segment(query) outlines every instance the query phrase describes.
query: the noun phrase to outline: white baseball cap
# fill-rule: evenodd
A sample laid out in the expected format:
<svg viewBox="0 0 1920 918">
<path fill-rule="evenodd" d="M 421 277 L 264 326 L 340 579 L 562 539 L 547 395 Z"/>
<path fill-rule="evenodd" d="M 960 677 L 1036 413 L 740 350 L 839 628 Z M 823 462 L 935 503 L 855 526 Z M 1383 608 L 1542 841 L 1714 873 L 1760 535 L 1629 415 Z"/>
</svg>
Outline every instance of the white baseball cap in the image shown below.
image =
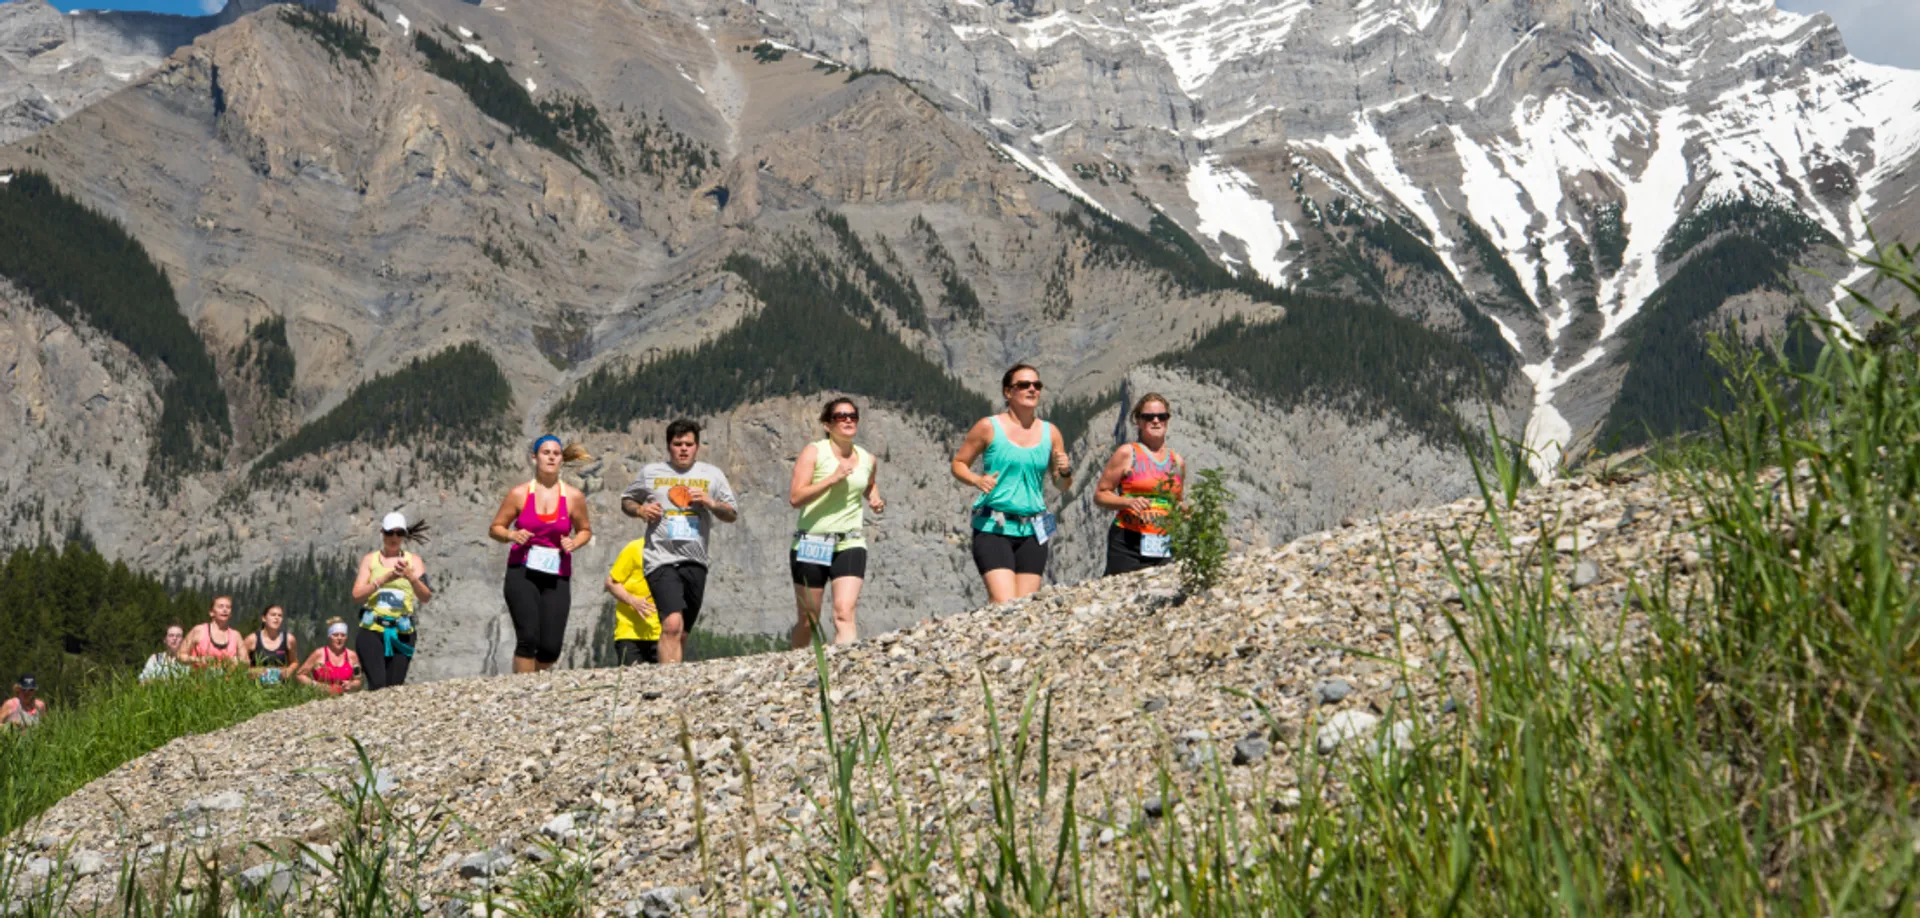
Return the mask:
<svg viewBox="0 0 1920 918">
<path fill-rule="evenodd" d="M 381 525 L 382 532 L 404 531 L 409 527 L 405 515 L 397 511 L 387 514 L 383 519 Z"/>
</svg>

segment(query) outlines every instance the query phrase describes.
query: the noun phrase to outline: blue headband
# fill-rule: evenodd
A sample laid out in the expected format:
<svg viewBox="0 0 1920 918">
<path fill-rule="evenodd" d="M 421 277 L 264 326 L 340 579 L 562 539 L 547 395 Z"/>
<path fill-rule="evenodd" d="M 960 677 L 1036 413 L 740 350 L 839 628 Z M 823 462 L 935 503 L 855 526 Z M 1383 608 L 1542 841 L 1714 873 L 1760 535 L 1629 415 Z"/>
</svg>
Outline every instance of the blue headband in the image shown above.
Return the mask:
<svg viewBox="0 0 1920 918">
<path fill-rule="evenodd" d="M 564 446 L 561 440 L 555 436 L 550 434 L 541 436 L 533 442 L 530 453 L 537 453 L 543 443 L 551 441 L 558 445 Z"/>
</svg>

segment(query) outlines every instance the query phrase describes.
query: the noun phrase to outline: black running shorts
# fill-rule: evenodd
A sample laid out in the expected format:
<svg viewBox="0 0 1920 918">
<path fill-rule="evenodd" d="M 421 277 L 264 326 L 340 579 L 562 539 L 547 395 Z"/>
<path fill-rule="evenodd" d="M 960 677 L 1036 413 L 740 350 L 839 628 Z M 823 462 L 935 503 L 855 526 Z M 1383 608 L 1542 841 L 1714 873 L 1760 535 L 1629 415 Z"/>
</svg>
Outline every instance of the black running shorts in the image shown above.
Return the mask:
<svg viewBox="0 0 1920 918">
<path fill-rule="evenodd" d="M 1128 573 L 1169 563 L 1171 559 L 1167 557 L 1149 558 L 1141 554 L 1142 533 L 1111 525 L 1108 530 L 1105 576 Z"/>
<path fill-rule="evenodd" d="M 863 546 L 835 552 L 831 566 L 799 562 L 797 549 L 790 550 L 790 570 L 793 583 L 815 589 L 824 588 L 830 580 L 845 577 L 855 577 L 864 578 L 866 573 L 867 551 Z"/>
<path fill-rule="evenodd" d="M 972 534 L 972 555 L 978 571 L 982 574 L 992 570 L 1011 570 L 1018 574 L 1044 575 L 1049 556 L 1049 547 L 1032 536 L 1015 537 L 974 530 Z"/>
<path fill-rule="evenodd" d="M 684 631 L 690 634 L 701 611 L 708 570 L 705 566 L 690 562 L 681 562 L 648 571 L 645 576 L 661 620 L 675 613 L 681 613 Z"/>
</svg>

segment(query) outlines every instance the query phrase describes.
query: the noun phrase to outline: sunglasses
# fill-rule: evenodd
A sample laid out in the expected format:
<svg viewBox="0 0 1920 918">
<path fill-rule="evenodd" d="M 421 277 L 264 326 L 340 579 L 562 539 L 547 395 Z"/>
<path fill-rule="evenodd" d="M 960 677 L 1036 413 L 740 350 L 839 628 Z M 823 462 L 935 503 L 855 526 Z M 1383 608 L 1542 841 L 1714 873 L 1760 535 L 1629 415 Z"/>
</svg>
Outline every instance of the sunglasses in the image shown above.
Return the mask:
<svg viewBox="0 0 1920 918">
<path fill-rule="evenodd" d="M 383 530 L 382 534 L 385 536 L 396 536 L 403 537 L 408 534 L 406 530 Z"/>
<path fill-rule="evenodd" d="M 1043 383 L 1037 380 L 1016 380 L 1011 384 L 1010 388 L 1021 391 L 1030 390 L 1037 392 L 1042 391 L 1044 387 Z"/>
<path fill-rule="evenodd" d="M 1142 413 L 1137 416 L 1138 421 L 1142 423 L 1152 423 L 1157 422 L 1164 423 L 1170 420 L 1172 414 L 1165 412 L 1157 413 Z"/>
<path fill-rule="evenodd" d="M 829 415 L 829 420 L 833 422 L 852 421 L 860 421 L 860 414 L 856 412 L 836 412 Z"/>
</svg>

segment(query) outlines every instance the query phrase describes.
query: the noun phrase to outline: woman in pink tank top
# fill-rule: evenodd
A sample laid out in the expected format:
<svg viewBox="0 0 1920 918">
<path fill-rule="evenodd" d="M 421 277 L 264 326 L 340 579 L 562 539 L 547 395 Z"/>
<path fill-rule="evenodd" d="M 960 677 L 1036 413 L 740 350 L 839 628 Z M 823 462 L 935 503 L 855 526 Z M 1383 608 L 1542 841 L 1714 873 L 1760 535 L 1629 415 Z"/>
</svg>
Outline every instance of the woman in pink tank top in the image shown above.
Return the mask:
<svg viewBox="0 0 1920 918">
<path fill-rule="evenodd" d="M 213 601 L 208 622 L 194 627 L 181 643 L 178 655 L 179 661 L 197 669 L 215 665 L 234 666 L 239 664 L 244 639 L 236 630 L 229 627 L 232 615 L 232 599 L 227 596 L 217 596 Z"/>
<path fill-rule="evenodd" d="M 364 685 L 358 655 L 347 646 L 350 627 L 338 617 L 327 620 L 328 643 L 313 652 L 294 675 L 299 684 L 318 687 L 337 694 L 359 690 Z"/>
<path fill-rule="evenodd" d="M 489 529 L 490 538 L 510 545 L 502 593 L 517 636 L 512 668 L 516 674 L 548 669 L 559 659 L 570 607 L 571 554 L 590 542 L 591 530 L 584 493 L 559 479 L 563 464 L 591 458 L 580 444 L 563 444 L 550 434 L 536 440 L 531 451 L 536 473 L 531 481 L 512 489 L 503 499 Z"/>
</svg>

